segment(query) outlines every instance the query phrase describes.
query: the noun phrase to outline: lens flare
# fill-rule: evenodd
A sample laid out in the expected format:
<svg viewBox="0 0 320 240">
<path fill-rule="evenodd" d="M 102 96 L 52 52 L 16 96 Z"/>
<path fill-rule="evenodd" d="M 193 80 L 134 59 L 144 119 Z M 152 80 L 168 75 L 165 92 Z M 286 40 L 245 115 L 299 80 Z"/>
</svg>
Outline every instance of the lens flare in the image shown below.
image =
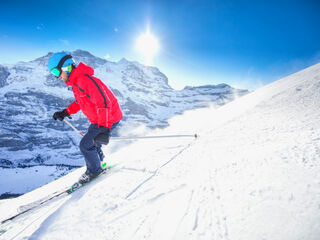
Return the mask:
<svg viewBox="0 0 320 240">
<path fill-rule="evenodd" d="M 153 36 L 148 30 L 146 33 L 141 35 L 137 40 L 136 45 L 137 50 L 141 53 L 144 59 L 145 66 L 146 65 L 150 65 L 152 62 L 153 57 L 155 56 L 159 49 L 159 45 L 158 41 L 155 36 Z"/>
</svg>

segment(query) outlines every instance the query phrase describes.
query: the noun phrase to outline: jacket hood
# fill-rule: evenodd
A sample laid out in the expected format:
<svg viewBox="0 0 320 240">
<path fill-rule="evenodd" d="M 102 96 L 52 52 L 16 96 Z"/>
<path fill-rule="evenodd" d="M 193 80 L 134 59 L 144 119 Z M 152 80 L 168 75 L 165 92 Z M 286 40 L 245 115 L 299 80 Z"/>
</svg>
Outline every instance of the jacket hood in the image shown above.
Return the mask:
<svg viewBox="0 0 320 240">
<path fill-rule="evenodd" d="M 84 64 L 85 63 L 80 62 L 78 66 L 72 71 L 69 77 L 69 81 L 65 84 L 70 85 L 71 85 L 77 82 L 77 78 L 82 75 L 87 74 L 91 76 L 94 75 L 94 69 L 88 65 Z"/>
</svg>

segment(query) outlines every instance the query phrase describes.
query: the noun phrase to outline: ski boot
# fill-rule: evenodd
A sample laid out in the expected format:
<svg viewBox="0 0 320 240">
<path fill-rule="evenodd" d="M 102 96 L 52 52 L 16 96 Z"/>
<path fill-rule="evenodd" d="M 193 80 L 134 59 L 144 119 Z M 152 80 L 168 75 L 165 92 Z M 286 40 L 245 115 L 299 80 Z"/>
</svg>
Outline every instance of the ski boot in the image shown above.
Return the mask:
<svg viewBox="0 0 320 240">
<path fill-rule="evenodd" d="M 94 178 L 98 176 L 105 171 L 104 170 L 104 169 L 101 168 L 98 172 L 97 174 L 92 174 L 87 168 L 86 172 L 81 175 L 78 181 L 80 184 L 84 184 L 89 182 Z"/>
</svg>

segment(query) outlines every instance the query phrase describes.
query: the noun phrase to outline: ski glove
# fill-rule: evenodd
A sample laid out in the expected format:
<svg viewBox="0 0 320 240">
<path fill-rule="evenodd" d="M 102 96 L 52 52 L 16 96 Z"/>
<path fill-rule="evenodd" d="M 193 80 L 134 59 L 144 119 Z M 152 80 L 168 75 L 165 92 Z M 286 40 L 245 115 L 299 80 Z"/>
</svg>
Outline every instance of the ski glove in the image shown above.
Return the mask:
<svg viewBox="0 0 320 240">
<path fill-rule="evenodd" d="M 93 142 L 96 147 L 102 146 L 100 145 L 103 144 L 107 145 L 109 143 L 110 133 L 110 129 L 106 127 L 101 127 L 103 126 L 99 127 L 99 134 L 94 138 Z"/>
<path fill-rule="evenodd" d="M 58 120 L 63 121 L 65 117 L 68 117 L 70 120 L 71 118 L 69 114 L 65 108 L 64 110 L 56 112 L 53 114 L 53 118 L 54 120 Z"/>
</svg>

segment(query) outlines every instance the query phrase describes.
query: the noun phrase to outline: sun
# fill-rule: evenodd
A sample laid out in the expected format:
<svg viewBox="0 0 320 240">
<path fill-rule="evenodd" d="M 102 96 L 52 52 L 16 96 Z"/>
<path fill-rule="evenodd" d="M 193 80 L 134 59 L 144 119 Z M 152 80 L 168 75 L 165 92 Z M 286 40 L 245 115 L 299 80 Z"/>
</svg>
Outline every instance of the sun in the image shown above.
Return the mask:
<svg viewBox="0 0 320 240">
<path fill-rule="evenodd" d="M 146 65 L 150 65 L 152 62 L 153 57 L 156 55 L 159 49 L 159 44 L 157 38 L 154 36 L 148 31 L 147 32 L 139 36 L 136 43 L 136 48 L 144 58 L 144 64 Z"/>
</svg>

